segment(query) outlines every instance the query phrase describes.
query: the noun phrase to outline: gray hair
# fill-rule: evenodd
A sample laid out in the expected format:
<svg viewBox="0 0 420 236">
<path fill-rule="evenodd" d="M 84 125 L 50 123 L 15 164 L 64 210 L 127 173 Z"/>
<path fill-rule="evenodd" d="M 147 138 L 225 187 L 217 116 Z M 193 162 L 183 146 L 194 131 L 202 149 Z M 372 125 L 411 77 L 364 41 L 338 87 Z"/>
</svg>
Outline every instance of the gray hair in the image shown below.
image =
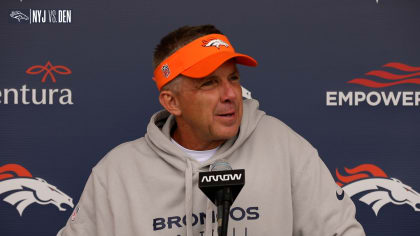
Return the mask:
<svg viewBox="0 0 420 236">
<path fill-rule="evenodd" d="M 179 75 L 172 80 L 166 84 L 161 88 L 161 91 L 170 91 L 176 94 L 179 94 L 181 86 L 182 79 L 182 75 Z"/>
</svg>

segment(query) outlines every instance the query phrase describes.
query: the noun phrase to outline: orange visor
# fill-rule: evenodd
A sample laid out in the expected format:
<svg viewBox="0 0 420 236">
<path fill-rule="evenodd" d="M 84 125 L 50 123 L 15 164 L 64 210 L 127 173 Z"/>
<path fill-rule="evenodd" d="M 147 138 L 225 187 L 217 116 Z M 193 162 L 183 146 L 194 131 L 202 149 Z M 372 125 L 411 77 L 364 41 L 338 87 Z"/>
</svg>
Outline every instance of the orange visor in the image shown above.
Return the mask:
<svg viewBox="0 0 420 236">
<path fill-rule="evenodd" d="M 226 36 L 219 34 L 209 34 L 193 41 L 179 49 L 156 67 L 153 78 L 156 83 L 159 90 L 160 91 L 163 86 L 181 74 L 193 78 L 202 78 L 208 76 L 227 60 L 234 58 L 236 63 L 248 66 L 257 66 L 256 60 L 249 56 L 240 53 L 236 53 Z"/>
</svg>

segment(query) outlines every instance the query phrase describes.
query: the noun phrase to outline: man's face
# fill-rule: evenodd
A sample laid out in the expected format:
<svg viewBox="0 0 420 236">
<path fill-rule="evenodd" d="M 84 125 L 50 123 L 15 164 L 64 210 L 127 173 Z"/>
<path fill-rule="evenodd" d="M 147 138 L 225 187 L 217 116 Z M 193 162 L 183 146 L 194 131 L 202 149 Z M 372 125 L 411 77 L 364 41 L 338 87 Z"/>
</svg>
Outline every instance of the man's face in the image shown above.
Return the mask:
<svg viewBox="0 0 420 236">
<path fill-rule="evenodd" d="M 238 131 L 242 117 L 243 110 L 242 101 L 242 93 L 239 78 L 239 74 L 233 59 L 223 64 L 210 75 L 202 79 L 182 78 L 180 92 L 178 95 L 179 107 L 182 113 L 177 117 L 178 125 L 178 132 L 182 132 L 183 138 L 188 137 L 192 142 L 217 143 L 219 145 L 224 141 L 236 135 Z M 209 147 L 213 145 L 206 145 Z"/>
</svg>

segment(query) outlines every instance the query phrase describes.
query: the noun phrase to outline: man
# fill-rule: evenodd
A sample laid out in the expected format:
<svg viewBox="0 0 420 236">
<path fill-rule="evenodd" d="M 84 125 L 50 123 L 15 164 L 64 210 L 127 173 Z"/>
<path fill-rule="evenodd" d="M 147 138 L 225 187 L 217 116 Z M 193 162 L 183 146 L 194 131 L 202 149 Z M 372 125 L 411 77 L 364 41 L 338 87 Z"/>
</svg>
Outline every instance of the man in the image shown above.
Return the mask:
<svg viewBox="0 0 420 236">
<path fill-rule="evenodd" d="M 316 150 L 305 140 L 280 121 L 258 110 L 258 102 L 253 99 L 242 101 L 240 79 L 236 64 L 256 66 L 257 62 L 249 56 L 235 52 L 227 37 L 211 25 L 193 27 L 185 26 L 164 37 L 156 48 L 154 58 L 154 79 L 160 92 L 159 100 L 165 110 L 157 113 L 151 118 L 145 137 L 121 145 L 114 149 L 94 167 L 79 202 L 67 224 L 57 235 L 63 236 L 90 235 L 106 236 L 111 235 L 135 235 L 139 236 L 166 235 L 208 236 L 217 234 L 215 220 L 215 207 L 199 189 L 197 185 L 198 172 L 208 170 L 209 165 L 220 159 L 228 161 L 233 168 L 246 170 L 247 182 L 231 208 L 229 226 L 229 235 L 278 235 L 331 236 L 336 235 L 355 236 L 364 235 L 362 227 L 355 219 L 355 208 L 351 200 L 335 183 L 328 170 L 318 156 Z"/>
</svg>

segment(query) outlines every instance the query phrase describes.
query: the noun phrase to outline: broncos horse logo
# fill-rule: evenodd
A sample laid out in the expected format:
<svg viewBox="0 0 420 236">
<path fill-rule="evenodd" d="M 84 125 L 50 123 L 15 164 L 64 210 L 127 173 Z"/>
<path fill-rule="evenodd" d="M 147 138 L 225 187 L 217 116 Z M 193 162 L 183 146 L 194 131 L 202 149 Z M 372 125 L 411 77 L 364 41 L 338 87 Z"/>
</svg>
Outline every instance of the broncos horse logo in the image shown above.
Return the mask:
<svg viewBox="0 0 420 236">
<path fill-rule="evenodd" d="M 382 169 L 375 165 L 371 164 L 362 164 L 352 169 L 344 168 L 346 173 L 350 176 L 342 176 L 336 168 L 336 175 L 339 181 L 335 182 L 351 197 L 360 193 L 366 193 L 358 199 L 371 207 L 377 216 L 379 211 L 386 204 L 391 203 L 398 205 L 408 204 L 416 211 L 420 211 L 420 194 L 407 185 L 403 184 L 400 180 L 394 178 L 390 178 Z"/>
<path fill-rule="evenodd" d="M 21 12 L 19 11 L 13 11 L 10 13 L 10 17 L 17 19 L 20 23 L 21 20 L 27 20 L 25 21 L 29 20 L 29 17 Z"/>
<path fill-rule="evenodd" d="M 16 164 L 7 164 L 0 167 L 0 196 L 7 193 L 7 195 L 3 200 L 16 207 L 21 217 L 26 207 L 35 202 L 42 205 L 53 204 L 61 211 L 67 210 L 61 206 L 65 204 L 72 208 L 74 207 L 72 198 L 59 190 L 54 186 L 48 183 L 44 180 L 40 178 L 34 177 L 32 175 L 29 171 L 20 165 Z"/>
<path fill-rule="evenodd" d="M 230 46 L 225 42 L 219 39 L 216 39 L 212 38 L 208 40 L 203 40 L 202 43 L 203 43 L 202 46 L 205 47 L 211 47 L 213 46 L 219 49 L 220 49 L 220 46 L 225 46 L 226 48 Z"/>
</svg>

